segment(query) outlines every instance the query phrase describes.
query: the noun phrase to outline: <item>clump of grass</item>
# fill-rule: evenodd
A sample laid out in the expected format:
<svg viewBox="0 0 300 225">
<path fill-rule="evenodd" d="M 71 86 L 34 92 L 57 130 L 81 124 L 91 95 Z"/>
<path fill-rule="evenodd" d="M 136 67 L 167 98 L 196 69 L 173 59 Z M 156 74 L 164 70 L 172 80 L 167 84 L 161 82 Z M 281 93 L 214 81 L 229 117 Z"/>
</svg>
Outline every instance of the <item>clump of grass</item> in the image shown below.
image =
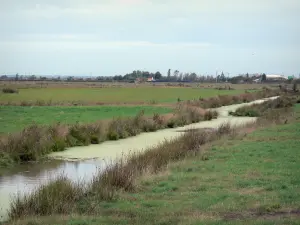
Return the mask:
<svg viewBox="0 0 300 225">
<path fill-rule="evenodd" d="M 58 214 L 71 213 L 74 209 L 75 203 L 82 197 L 84 193 L 84 189 L 81 184 L 72 182 L 65 176 L 61 175 L 53 181 L 48 184 L 43 185 L 36 189 L 29 195 L 23 195 L 19 194 L 13 198 L 10 204 L 9 219 L 18 218 L 30 215 L 37 215 L 41 216 L 45 215 Z"/>
<path fill-rule="evenodd" d="M 196 106 L 204 108 L 215 108 L 227 105 L 243 103 L 250 102 L 258 99 L 275 96 L 275 95 L 279 95 L 279 91 L 271 90 L 266 88 L 261 91 L 249 93 L 248 92 L 243 94 L 237 95 L 220 95 L 217 97 L 213 97 L 205 99 L 201 98 L 199 98 L 199 100 L 190 101 L 189 105 Z"/>
<path fill-rule="evenodd" d="M 275 109 L 288 108 L 292 107 L 293 105 L 293 101 L 288 97 L 279 97 L 279 98 L 272 100 L 267 101 L 261 104 L 256 104 L 249 106 L 245 106 L 238 109 L 234 112 L 232 112 L 229 114 L 236 116 L 241 116 L 258 117 L 267 114 Z"/>
<path fill-rule="evenodd" d="M 7 87 L 9 88 L 4 88 L 3 87 L 2 92 L 6 94 L 10 94 L 19 93 L 18 89 L 11 88 Z"/>
<path fill-rule="evenodd" d="M 25 129 L 20 133 L 9 135 L 6 140 L 0 143 L 0 149 L 4 154 L 8 154 L 13 161 L 18 162 L 29 161 L 33 161 L 38 159 L 40 155 L 44 155 L 50 152 L 52 141 L 52 137 L 47 133 L 46 128 L 37 126 L 36 124 Z"/>
<path fill-rule="evenodd" d="M 204 115 L 204 120 L 209 120 L 216 119 L 218 116 L 218 112 L 213 110 L 208 110 Z"/>
</svg>

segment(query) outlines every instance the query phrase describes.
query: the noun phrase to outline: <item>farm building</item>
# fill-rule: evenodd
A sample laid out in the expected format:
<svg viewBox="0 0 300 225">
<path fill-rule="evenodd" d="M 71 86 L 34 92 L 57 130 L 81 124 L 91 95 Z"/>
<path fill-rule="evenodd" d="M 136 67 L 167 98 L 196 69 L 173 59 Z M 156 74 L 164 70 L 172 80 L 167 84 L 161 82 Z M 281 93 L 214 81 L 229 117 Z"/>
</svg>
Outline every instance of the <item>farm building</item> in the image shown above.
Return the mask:
<svg viewBox="0 0 300 225">
<path fill-rule="evenodd" d="M 272 81 L 279 80 L 277 81 L 281 80 L 284 81 L 282 80 L 287 80 L 287 78 L 285 76 L 281 75 L 277 75 L 269 74 L 271 75 L 266 75 L 266 79 L 271 81 L 272 79 Z"/>
<path fill-rule="evenodd" d="M 280 75 L 268 74 L 270 75 L 266 75 L 266 80 L 269 81 L 284 81 L 288 79 L 289 78 L 284 77 L 286 76 Z M 252 81 L 255 81 L 253 82 L 260 83 L 262 78 L 262 77 L 259 78 Z"/>
<path fill-rule="evenodd" d="M 148 77 L 150 78 L 147 78 L 147 82 L 152 82 L 156 80 L 152 77 Z"/>
</svg>

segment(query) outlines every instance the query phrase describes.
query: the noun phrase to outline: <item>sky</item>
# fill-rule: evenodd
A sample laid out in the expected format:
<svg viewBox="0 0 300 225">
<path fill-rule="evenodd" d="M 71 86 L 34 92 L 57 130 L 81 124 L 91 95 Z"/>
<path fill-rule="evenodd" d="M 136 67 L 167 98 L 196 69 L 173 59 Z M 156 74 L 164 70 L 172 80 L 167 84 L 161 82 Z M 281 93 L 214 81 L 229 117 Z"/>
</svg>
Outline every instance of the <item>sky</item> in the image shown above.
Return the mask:
<svg viewBox="0 0 300 225">
<path fill-rule="evenodd" d="M 300 0 L 294 0 L 115 0 L 0 0 L 0 74 L 25 74 L 56 75 L 60 74 L 75 75 L 109 76 L 128 73 L 134 70 L 145 70 L 153 72 L 159 71 L 165 75 L 169 69 L 185 72 L 195 72 L 199 74 L 214 74 L 218 71 L 223 71 L 232 75 L 243 73 L 258 73 L 296 75 L 300 74 Z"/>
</svg>

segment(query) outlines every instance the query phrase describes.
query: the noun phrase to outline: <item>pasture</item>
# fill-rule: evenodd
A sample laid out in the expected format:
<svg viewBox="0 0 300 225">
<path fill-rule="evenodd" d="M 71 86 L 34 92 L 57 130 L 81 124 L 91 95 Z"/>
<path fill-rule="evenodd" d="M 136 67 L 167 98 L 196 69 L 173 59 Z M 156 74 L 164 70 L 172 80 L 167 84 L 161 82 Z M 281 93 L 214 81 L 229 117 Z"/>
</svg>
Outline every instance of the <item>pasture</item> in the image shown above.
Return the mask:
<svg viewBox="0 0 300 225">
<path fill-rule="evenodd" d="M 31 107 L 13 106 L 0 106 L 0 134 L 3 133 L 14 132 L 19 131 L 26 127 L 34 124 L 43 125 L 50 125 L 59 122 L 65 124 L 73 124 L 77 122 L 84 123 L 90 123 L 101 120 L 107 119 L 111 119 L 117 117 L 129 117 L 134 116 L 142 110 L 144 110 L 145 114 L 151 116 L 155 113 L 162 114 L 168 113 L 173 110 L 169 108 L 146 106 L 76 106 L 67 107 L 63 106 L 35 106 Z"/>
<path fill-rule="evenodd" d="M 180 100 L 188 100 L 211 97 L 213 96 L 230 94 L 232 95 L 241 93 L 245 90 L 223 90 L 200 88 L 198 88 L 166 87 L 168 88 L 158 87 L 146 87 L 124 87 L 122 88 L 118 87 L 96 88 L 76 88 L 72 87 L 66 88 L 37 88 L 19 89 L 19 93 L 13 94 L 8 94 L 0 93 L 0 104 L 11 105 L 17 104 L 18 105 L 27 103 L 56 105 L 63 104 L 67 102 L 73 104 L 93 105 L 98 104 L 121 104 L 125 103 L 138 104 L 172 103 L 174 103 Z"/>
</svg>

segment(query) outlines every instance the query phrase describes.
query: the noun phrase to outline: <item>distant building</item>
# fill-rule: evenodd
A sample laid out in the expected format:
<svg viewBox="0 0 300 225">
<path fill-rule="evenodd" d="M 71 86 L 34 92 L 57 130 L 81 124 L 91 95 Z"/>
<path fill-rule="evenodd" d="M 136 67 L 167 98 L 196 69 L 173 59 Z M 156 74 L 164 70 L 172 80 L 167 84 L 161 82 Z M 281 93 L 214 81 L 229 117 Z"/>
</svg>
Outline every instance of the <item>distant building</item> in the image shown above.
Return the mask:
<svg viewBox="0 0 300 225">
<path fill-rule="evenodd" d="M 278 75 L 270 74 L 268 75 L 266 75 L 266 79 L 272 81 L 270 80 L 274 81 L 277 80 L 275 81 L 279 80 L 278 81 L 286 80 L 288 79 L 284 76 L 282 75 Z"/>
<path fill-rule="evenodd" d="M 277 81 L 284 81 L 289 79 L 287 78 L 286 77 L 282 75 L 269 74 L 267 75 L 266 76 L 266 81 L 274 81 L 272 82 Z M 261 81 L 261 79 L 262 77 L 258 78 L 257 78 L 253 80 L 253 82 L 258 83 L 262 82 Z"/>
<path fill-rule="evenodd" d="M 152 77 L 148 77 L 150 78 L 147 78 L 147 82 L 152 82 L 156 80 Z"/>
</svg>

